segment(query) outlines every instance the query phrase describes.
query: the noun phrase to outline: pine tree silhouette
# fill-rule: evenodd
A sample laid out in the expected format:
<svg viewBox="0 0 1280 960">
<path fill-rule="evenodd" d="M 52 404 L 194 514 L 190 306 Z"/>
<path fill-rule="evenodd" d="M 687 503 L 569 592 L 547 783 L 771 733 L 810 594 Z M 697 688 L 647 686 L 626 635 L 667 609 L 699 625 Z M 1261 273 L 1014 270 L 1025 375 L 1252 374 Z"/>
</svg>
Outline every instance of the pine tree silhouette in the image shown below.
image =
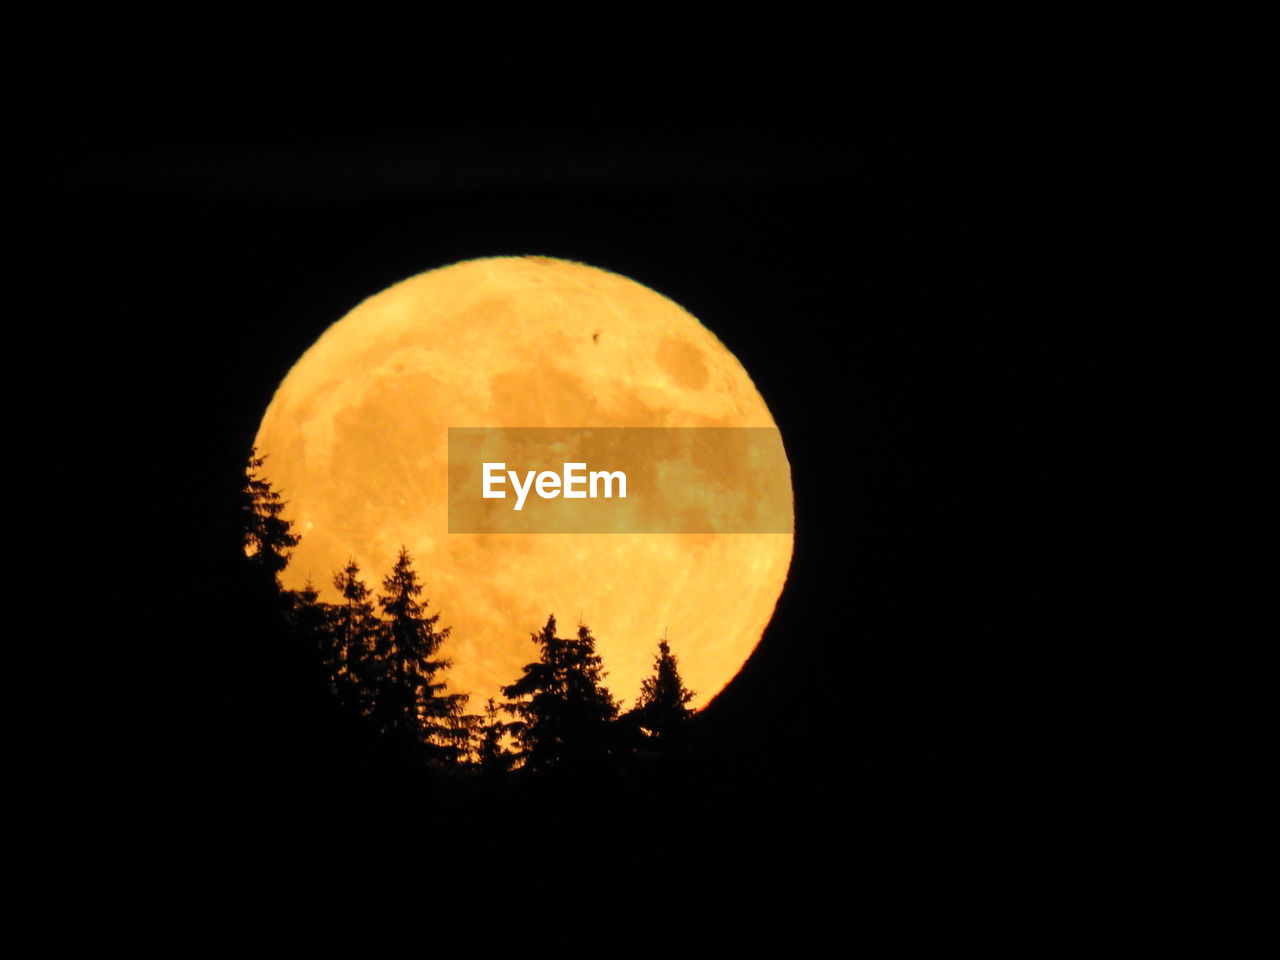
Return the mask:
<svg viewBox="0 0 1280 960">
<path fill-rule="evenodd" d="M 448 660 L 436 659 L 441 643 L 449 636 L 450 628 L 436 629 L 440 614 L 427 615 L 418 598 L 423 590 L 406 549 L 402 547 L 392 572 L 384 579 L 378 600 L 383 612 L 382 637 L 385 650 L 376 653 L 377 661 L 374 684 L 376 690 L 371 714 L 380 729 L 404 741 L 424 746 L 431 758 L 454 763 L 465 748 L 467 730 L 459 721 L 468 695 L 446 693 L 447 683 L 437 677 L 451 665 Z"/>
<path fill-rule="evenodd" d="M 320 602 L 318 592 L 312 580 L 309 578 L 301 590 L 287 592 L 287 599 L 290 613 L 290 621 L 295 632 L 312 646 L 320 656 L 321 662 L 327 668 L 326 660 L 330 643 L 328 616 L 325 605 Z"/>
<path fill-rule="evenodd" d="M 259 472 L 267 458 L 259 455 L 253 447 L 248 461 L 243 484 L 239 492 L 239 510 L 244 539 L 244 549 L 253 566 L 272 578 L 278 586 L 278 575 L 287 565 L 291 551 L 300 541 L 300 537 L 292 533 L 290 523 L 281 516 L 286 503 Z"/>
<path fill-rule="evenodd" d="M 516 756 L 505 748 L 503 741 L 512 725 L 499 719 L 499 708 L 491 697 L 487 702 L 484 715 L 476 718 L 477 726 L 476 766 L 483 775 L 490 776 L 508 772 L 517 760 Z"/>
<path fill-rule="evenodd" d="M 294 647 L 304 673 L 309 689 L 319 696 L 336 692 L 334 682 L 334 652 L 336 648 L 332 626 L 332 614 L 330 608 L 319 600 L 318 590 L 309 578 L 302 590 L 285 592 L 286 613 L 291 633 L 296 641 Z"/>
<path fill-rule="evenodd" d="M 668 642 L 664 638 L 658 645 L 659 652 L 654 663 L 654 673 L 642 681 L 641 694 L 630 717 L 656 741 L 674 741 L 685 732 L 693 711 L 687 706 L 696 694 L 686 688 L 679 674 L 677 658 L 671 651 Z"/>
<path fill-rule="evenodd" d="M 580 624 L 575 638 L 566 639 L 556 636 L 556 621 L 552 614 L 541 632 L 530 635 L 533 642 L 539 646 L 539 661 L 524 666 L 522 679 L 501 689 L 509 699 L 506 708 L 521 719 L 512 726 L 524 768 L 536 773 L 558 768 L 581 770 L 599 766 L 608 758 L 610 745 L 610 724 L 618 715 L 618 704 L 602 683 L 605 674 L 588 626 Z"/>
<path fill-rule="evenodd" d="M 372 709 L 375 678 L 379 661 L 385 657 L 385 650 L 379 649 L 383 634 L 371 600 L 370 591 L 360 577 L 360 567 L 354 559 L 349 559 L 347 566 L 334 575 L 333 583 L 343 600 L 329 608 L 330 633 L 332 640 L 327 659 L 330 668 L 333 690 L 344 705 L 362 715 L 368 715 Z"/>
</svg>

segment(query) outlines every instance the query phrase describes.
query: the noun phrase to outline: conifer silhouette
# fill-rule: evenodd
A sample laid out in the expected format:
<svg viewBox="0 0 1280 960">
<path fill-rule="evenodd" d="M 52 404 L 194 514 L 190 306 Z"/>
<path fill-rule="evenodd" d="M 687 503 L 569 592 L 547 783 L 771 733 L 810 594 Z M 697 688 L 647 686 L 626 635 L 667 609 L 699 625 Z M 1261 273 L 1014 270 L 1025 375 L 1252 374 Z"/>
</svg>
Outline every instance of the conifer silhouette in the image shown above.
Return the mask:
<svg viewBox="0 0 1280 960">
<path fill-rule="evenodd" d="M 278 582 L 278 575 L 287 565 L 291 551 L 300 541 L 299 536 L 292 533 L 290 523 L 281 516 L 286 503 L 281 496 L 259 472 L 267 459 L 252 448 L 248 462 L 243 483 L 239 492 L 239 508 L 245 553 L 253 565 Z"/>
<path fill-rule="evenodd" d="M 477 744 L 475 749 L 476 765 L 483 775 L 496 775 L 508 772 L 516 761 L 517 757 L 504 746 L 504 737 L 513 725 L 499 720 L 499 708 L 491 697 L 487 702 L 483 716 L 476 718 Z"/>
<path fill-rule="evenodd" d="M 381 626 L 374 611 L 370 591 L 360 577 L 360 567 L 354 559 L 349 559 L 347 566 L 335 574 L 333 582 L 343 600 L 329 607 L 331 643 L 327 658 L 332 678 L 332 689 L 345 706 L 363 715 L 368 715 L 373 705 L 375 675 L 380 652 Z"/>
<path fill-rule="evenodd" d="M 641 694 L 630 717 L 655 741 L 668 741 L 677 738 L 684 732 L 693 712 L 687 705 L 695 696 L 694 692 L 686 688 L 679 673 L 677 657 L 671 652 L 668 642 L 664 638 L 658 645 L 659 653 L 655 659 L 653 673 L 642 681 Z"/>
<path fill-rule="evenodd" d="M 450 628 L 436 629 L 440 614 L 427 615 L 418 598 L 423 590 L 406 549 L 402 547 L 394 567 L 384 580 L 378 601 L 383 611 L 382 650 L 376 652 L 375 693 L 371 714 L 380 729 L 403 740 L 424 745 L 434 760 L 454 762 L 465 749 L 466 727 L 458 722 L 468 695 L 446 693 L 447 683 L 437 678 L 450 665 L 448 660 L 437 659 L 439 648 L 450 632 Z"/>
<path fill-rule="evenodd" d="M 610 724 L 618 715 L 618 704 L 602 683 L 605 674 L 588 626 L 580 624 L 575 638 L 559 638 L 553 614 L 541 631 L 530 636 L 539 649 L 539 660 L 524 666 L 522 679 L 501 689 L 508 699 L 507 709 L 520 718 L 513 726 L 523 766 L 534 773 L 557 768 L 584 769 L 601 764 L 609 756 Z"/>
</svg>

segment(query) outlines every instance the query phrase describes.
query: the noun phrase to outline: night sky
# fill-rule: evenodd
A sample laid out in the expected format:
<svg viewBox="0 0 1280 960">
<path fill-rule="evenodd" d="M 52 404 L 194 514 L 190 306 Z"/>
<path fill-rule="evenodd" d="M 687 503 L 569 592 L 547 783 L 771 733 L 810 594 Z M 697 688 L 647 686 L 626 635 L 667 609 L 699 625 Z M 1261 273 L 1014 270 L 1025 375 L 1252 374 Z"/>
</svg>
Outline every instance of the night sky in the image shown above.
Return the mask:
<svg viewBox="0 0 1280 960">
<path fill-rule="evenodd" d="M 9 205 L 33 252 L 49 329 L 86 370 L 82 388 L 53 402 L 84 450 L 63 480 L 87 519 L 75 533 L 93 601 L 137 622 L 123 674 L 148 677 L 148 695 L 130 686 L 120 779 L 150 795 L 198 763 L 168 713 L 191 674 L 218 670 L 220 654 L 188 639 L 184 616 L 213 598 L 212 545 L 225 519 L 224 480 L 243 458 L 275 386 L 312 340 L 362 299 L 413 273 L 471 257 L 531 253 L 581 261 L 631 277 L 683 305 L 725 343 L 750 373 L 782 431 L 793 467 L 797 509 L 796 558 L 774 622 L 748 666 L 702 718 L 713 745 L 706 778 L 735 811 L 713 849 L 732 850 L 750 836 L 772 865 L 805 861 L 792 847 L 838 849 L 851 883 L 884 888 L 928 880 L 942 890 L 1076 889 L 1127 875 L 1114 838 L 1127 834 L 1144 766 L 1142 690 L 1152 522 L 1147 482 L 1150 344 L 1134 294 L 1144 161 L 1136 112 L 1141 70 L 1092 37 L 974 47 L 905 39 L 900 57 L 869 32 L 853 39 L 827 24 L 612 15 L 555 30 L 533 18 L 379 23 L 369 30 L 222 27 L 151 45 L 116 22 L 106 44 L 87 29 L 43 71 L 28 74 L 15 121 L 24 128 Z M 194 787 L 164 819 L 170 840 L 207 814 Z"/>
</svg>

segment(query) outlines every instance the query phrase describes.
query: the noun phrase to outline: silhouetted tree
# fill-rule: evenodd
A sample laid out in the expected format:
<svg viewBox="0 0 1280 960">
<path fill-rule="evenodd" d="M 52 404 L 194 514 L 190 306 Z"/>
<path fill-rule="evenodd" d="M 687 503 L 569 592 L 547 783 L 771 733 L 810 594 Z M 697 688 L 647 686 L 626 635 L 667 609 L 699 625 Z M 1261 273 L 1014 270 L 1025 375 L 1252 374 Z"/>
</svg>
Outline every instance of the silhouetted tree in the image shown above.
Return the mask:
<svg viewBox="0 0 1280 960">
<path fill-rule="evenodd" d="M 223 683 L 229 708 L 228 729 L 239 730 L 239 749 L 247 754 L 255 750 L 259 774 L 276 776 L 303 754 L 284 748 L 315 722 L 327 700 L 325 672 L 316 633 L 324 630 L 315 590 L 309 586 L 300 591 L 283 590 L 279 575 L 288 563 L 290 551 L 301 541 L 282 514 L 285 502 L 260 473 L 264 460 L 254 449 L 246 461 L 236 494 L 234 516 L 241 528 L 236 532 L 237 560 L 234 591 L 227 606 L 231 619 L 226 625 L 226 639 L 251 655 L 233 657 Z"/>
<path fill-rule="evenodd" d="M 265 478 L 258 474 L 267 458 L 258 455 L 254 447 L 248 461 L 244 482 L 239 492 L 239 509 L 244 537 L 244 551 L 254 567 L 260 570 L 278 584 L 278 576 L 288 563 L 290 552 L 299 542 L 300 538 L 292 533 L 290 523 L 281 516 L 286 503 Z"/>
<path fill-rule="evenodd" d="M 296 642 L 295 646 L 301 669 L 299 679 L 305 681 L 314 695 L 323 696 L 323 690 L 334 692 L 334 653 L 336 646 L 333 633 L 331 608 L 319 600 L 318 591 L 309 578 L 302 590 L 284 592 L 284 598 L 290 631 Z"/>
<path fill-rule="evenodd" d="M 476 718 L 477 744 L 475 749 L 477 766 L 482 774 L 495 775 L 508 772 L 518 758 L 506 748 L 502 741 L 513 725 L 499 720 L 499 709 L 491 697 L 487 702 L 484 715 Z"/>
<path fill-rule="evenodd" d="M 646 732 L 652 740 L 660 742 L 677 740 L 685 731 L 694 712 L 687 706 L 696 694 L 686 688 L 679 673 L 677 658 L 670 650 L 668 642 L 664 639 L 658 643 L 659 652 L 655 660 L 653 673 L 642 681 L 640 698 L 630 716 L 637 725 Z"/>
<path fill-rule="evenodd" d="M 347 566 L 334 575 L 333 582 L 342 599 L 340 603 L 332 605 L 329 609 L 331 643 L 326 657 L 332 679 L 332 689 L 344 705 L 366 716 L 372 708 L 378 663 L 385 658 L 386 650 L 378 648 L 384 635 L 373 607 L 370 591 L 360 577 L 360 568 L 354 559 L 349 559 Z"/>
<path fill-rule="evenodd" d="M 287 591 L 287 598 L 291 623 L 296 634 L 308 642 L 319 653 L 323 664 L 331 645 L 327 611 L 319 599 L 318 592 L 310 578 L 301 590 Z"/>
<path fill-rule="evenodd" d="M 447 683 L 436 677 L 450 665 L 448 660 L 436 659 L 441 643 L 449 636 L 450 628 L 436 629 L 440 614 L 426 615 L 423 604 L 417 601 L 423 590 L 406 549 L 402 547 L 393 570 L 382 582 L 383 592 L 378 599 L 384 614 L 382 627 L 385 652 L 378 658 L 372 715 L 380 730 L 425 746 L 433 759 L 455 762 L 465 746 L 467 730 L 458 722 L 468 695 L 446 693 Z"/>
<path fill-rule="evenodd" d="M 524 666 L 522 679 L 501 689 L 510 700 L 506 708 L 521 719 L 512 726 L 524 767 L 536 773 L 556 768 L 584 769 L 600 765 L 609 756 L 610 724 L 618 715 L 618 704 L 602 683 L 605 674 L 588 626 L 580 624 L 575 638 L 567 639 L 556 637 L 556 619 L 551 615 L 542 631 L 530 636 L 539 649 L 539 661 Z"/>
</svg>

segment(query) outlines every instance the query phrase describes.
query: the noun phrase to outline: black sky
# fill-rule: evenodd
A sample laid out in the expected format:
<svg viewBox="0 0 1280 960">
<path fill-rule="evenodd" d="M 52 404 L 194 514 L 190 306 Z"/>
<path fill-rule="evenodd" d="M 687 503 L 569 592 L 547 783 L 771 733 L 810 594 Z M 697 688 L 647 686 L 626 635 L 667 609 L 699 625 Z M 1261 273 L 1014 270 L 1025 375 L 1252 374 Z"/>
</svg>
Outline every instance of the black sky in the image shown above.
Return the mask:
<svg viewBox="0 0 1280 960">
<path fill-rule="evenodd" d="M 1151 547 L 1147 477 L 1150 343 L 1135 289 L 1144 215 L 1143 64 L 1095 36 L 1001 31 L 976 44 L 845 31 L 823 22 L 603 15 L 557 30 L 532 18 L 385 22 L 371 29 L 223 26 L 151 41 L 117 21 L 104 39 L 88 30 L 12 78 L 19 129 L 8 204 L 28 240 L 51 329 L 89 371 L 51 405 L 81 443 L 81 473 L 65 477 L 89 516 L 78 535 L 98 595 L 143 620 L 135 658 L 161 677 L 192 668 L 196 658 L 165 619 L 203 591 L 209 545 L 219 525 L 221 478 L 244 454 L 276 383 L 318 334 L 363 298 L 410 274 L 473 256 L 528 253 L 576 259 L 630 276 L 684 305 L 726 343 L 750 372 L 784 432 L 796 482 L 797 555 L 775 622 L 746 671 L 708 713 L 725 784 L 753 783 L 758 809 L 843 830 L 849 797 L 881 797 L 930 821 L 943 848 L 969 851 L 975 830 L 1007 861 L 1074 876 L 1101 830 L 1121 830 L 1142 771 L 1145 558 Z"/>
</svg>

